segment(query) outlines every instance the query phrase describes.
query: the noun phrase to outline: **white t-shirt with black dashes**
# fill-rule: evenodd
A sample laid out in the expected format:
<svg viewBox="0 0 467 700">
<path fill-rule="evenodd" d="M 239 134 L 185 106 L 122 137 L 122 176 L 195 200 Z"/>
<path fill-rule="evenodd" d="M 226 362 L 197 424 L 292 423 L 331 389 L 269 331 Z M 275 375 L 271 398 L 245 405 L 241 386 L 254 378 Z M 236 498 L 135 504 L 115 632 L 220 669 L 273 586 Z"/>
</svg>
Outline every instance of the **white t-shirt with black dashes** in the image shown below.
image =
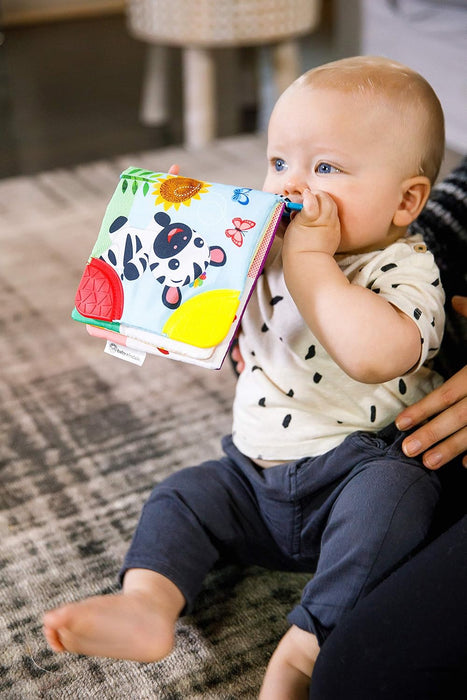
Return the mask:
<svg viewBox="0 0 467 700">
<path fill-rule="evenodd" d="M 404 407 L 418 400 L 442 382 L 442 378 L 427 366 L 427 361 L 435 355 L 441 343 L 444 324 L 444 296 L 437 267 L 421 236 L 417 235 L 398 240 L 386 249 L 360 255 L 336 256 L 338 264 L 351 283 L 366 287 L 383 296 L 392 304 L 414 319 L 420 329 L 422 348 L 419 364 L 411 373 L 379 385 L 361 383 L 352 379 L 332 360 L 307 327 L 288 291 L 284 281 L 280 250 L 269 263 L 259 279 L 242 321 L 242 331 L 239 339 L 240 349 L 246 365 L 238 380 L 233 409 L 233 442 L 241 452 L 253 459 L 285 461 L 321 454 L 336 446 L 348 435 L 357 430 L 377 431 L 391 422 Z"/>
</svg>

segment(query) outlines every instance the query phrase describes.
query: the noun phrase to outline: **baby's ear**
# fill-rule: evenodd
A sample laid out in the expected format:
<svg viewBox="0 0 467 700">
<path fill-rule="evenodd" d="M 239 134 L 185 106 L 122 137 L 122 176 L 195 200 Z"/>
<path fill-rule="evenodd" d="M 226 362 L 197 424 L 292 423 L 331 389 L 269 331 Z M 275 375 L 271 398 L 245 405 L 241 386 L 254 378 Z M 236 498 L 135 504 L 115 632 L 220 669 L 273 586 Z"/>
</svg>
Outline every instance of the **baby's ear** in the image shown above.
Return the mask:
<svg viewBox="0 0 467 700">
<path fill-rule="evenodd" d="M 415 176 L 404 181 L 401 188 L 402 196 L 398 207 L 393 218 L 393 224 L 396 226 L 405 227 L 415 220 L 423 208 L 428 198 L 431 188 L 431 184 L 429 180 L 426 176 Z"/>
</svg>

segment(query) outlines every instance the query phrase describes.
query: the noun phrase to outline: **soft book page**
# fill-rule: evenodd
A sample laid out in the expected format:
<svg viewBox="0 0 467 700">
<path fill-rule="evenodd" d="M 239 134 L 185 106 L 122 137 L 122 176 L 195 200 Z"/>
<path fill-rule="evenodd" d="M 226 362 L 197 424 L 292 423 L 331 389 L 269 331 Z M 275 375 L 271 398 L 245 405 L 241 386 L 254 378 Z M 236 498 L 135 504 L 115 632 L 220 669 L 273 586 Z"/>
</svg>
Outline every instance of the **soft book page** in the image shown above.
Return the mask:
<svg viewBox="0 0 467 700">
<path fill-rule="evenodd" d="M 97 239 L 84 270 L 76 296 L 72 318 L 86 324 L 89 334 L 105 339 L 113 345 L 218 369 L 222 364 L 264 263 L 285 206 L 284 200 L 276 195 L 244 187 L 236 187 L 131 167 L 123 172 L 105 213 Z M 127 360 L 122 352 L 106 349 L 113 354 Z"/>
</svg>

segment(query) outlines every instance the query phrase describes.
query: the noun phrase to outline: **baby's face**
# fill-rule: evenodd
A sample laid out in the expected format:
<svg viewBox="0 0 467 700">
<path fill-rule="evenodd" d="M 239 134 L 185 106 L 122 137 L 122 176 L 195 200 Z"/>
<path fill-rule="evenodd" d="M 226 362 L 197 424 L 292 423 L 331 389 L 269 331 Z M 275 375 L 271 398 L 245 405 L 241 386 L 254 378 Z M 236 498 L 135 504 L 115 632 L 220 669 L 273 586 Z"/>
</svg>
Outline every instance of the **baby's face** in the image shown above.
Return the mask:
<svg viewBox="0 0 467 700">
<path fill-rule="evenodd" d="M 337 252 L 357 252 L 384 247 L 401 234 L 391 222 L 402 197 L 402 184 L 407 177 L 416 173 L 409 173 L 410 144 L 404 134 L 395 134 L 394 123 L 397 113 L 387 106 L 374 104 L 369 99 L 331 89 L 294 86 L 283 95 L 275 106 L 269 125 L 267 154 L 268 168 L 263 190 L 284 195 L 300 203 L 305 187 L 314 192 L 320 190 L 329 193 L 337 204 L 341 226 L 341 243 Z"/>
</svg>

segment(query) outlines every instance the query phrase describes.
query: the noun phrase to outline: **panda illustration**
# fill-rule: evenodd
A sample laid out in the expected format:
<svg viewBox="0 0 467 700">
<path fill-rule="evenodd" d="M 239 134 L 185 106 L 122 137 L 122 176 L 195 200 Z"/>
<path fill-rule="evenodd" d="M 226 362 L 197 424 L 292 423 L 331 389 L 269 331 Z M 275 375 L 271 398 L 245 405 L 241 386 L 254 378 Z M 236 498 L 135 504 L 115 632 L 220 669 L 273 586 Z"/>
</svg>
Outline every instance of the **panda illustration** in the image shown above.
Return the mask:
<svg viewBox="0 0 467 700">
<path fill-rule="evenodd" d="M 157 212 L 154 216 L 155 223 L 161 227 L 156 236 L 153 229 L 140 230 L 127 225 L 128 219 L 123 216 L 116 217 L 109 228 L 112 239 L 112 245 L 100 258 L 115 268 L 121 279 L 136 280 L 149 268 L 158 282 L 163 285 L 162 300 L 165 306 L 171 309 L 177 309 L 182 300 L 182 293 L 180 288 L 191 283 L 202 275 L 209 265 L 222 266 L 226 261 L 226 253 L 220 246 L 208 246 L 202 237 L 185 223 L 179 222 L 172 222 L 170 216 L 164 212 Z"/>
</svg>

